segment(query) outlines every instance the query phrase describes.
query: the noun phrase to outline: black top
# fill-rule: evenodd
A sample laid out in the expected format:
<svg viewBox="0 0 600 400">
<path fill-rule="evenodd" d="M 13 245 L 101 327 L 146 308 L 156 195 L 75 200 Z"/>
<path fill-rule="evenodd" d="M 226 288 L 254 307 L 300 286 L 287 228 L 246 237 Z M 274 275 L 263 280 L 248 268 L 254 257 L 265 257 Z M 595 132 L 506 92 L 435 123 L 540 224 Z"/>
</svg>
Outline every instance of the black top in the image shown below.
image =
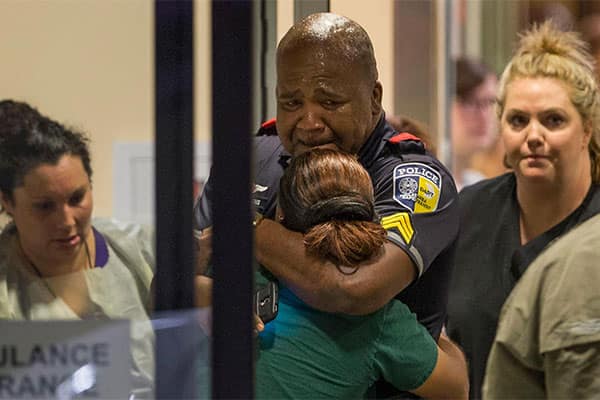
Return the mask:
<svg viewBox="0 0 600 400">
<path fill-rule="evenodd" d="M 446 316 L 446 307 L 453 255 L 458 229 L 458 208 L 456 187 L 449 171 L 416 140 L 398 140 L 398 133 L 382 118 L 359 152 L 359 161 L 367 170 L 373 183 L 376 211 L 388 233 L 388 239 L 406 252 L 417 267 L 420 277 L 396 297 L 409 307 L 434 338 L 438 338 Z M 275 216 L 276 198 L 280 178 L 290 156 L 283 148 L 276 133 L 274 125 L 269 125 L 255 140 L 255 170 L 254 201 L 258 211 L 271 218 Z M 209 179 L 200 198 L 195 207 L 195 226 L 200 229 L 211 225 L 210 213 L 211 180 Z M 378 387 L 377 396 L 388 391 L 382 392 Z"/>
<path fill-rule="evenodd" d="M 523 246 L 520 243 L 519 208 L 516 197 L 516 178 L 512 172 L 499 177 L 483 181 L 462 190 L 459 195 L 460 213 L 460 230 L 455 259 L 455 268 L 450 289 L 447 327 L 448 335 L 462 347 L 468 359 L 470 383 L 470 398 L 480 399 L 487 358 L 495 336 L 500 310 L 507 297 L 528 266 L 551 241 L 600 211 L 600 186 L 593 185 L 580 206 L 563 221 Z"/>
</svg>

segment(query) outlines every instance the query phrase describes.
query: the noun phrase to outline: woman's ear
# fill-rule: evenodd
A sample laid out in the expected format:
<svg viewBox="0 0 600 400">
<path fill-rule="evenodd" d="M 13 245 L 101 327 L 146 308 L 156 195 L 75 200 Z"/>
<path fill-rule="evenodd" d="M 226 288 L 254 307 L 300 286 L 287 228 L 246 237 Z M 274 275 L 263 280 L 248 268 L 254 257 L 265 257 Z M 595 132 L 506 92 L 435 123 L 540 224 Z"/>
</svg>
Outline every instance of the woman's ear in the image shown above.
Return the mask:
<svg viewBox="0 0 600 400">
<path fill-rule="evenodd" d="M 376 81 L 373 87 L 371 94 L 371 109 L 372 115 L 379 116 L 382 110 L 382 103 L 383 89 L 382 84 L 378 81 Z"/>
</svg>

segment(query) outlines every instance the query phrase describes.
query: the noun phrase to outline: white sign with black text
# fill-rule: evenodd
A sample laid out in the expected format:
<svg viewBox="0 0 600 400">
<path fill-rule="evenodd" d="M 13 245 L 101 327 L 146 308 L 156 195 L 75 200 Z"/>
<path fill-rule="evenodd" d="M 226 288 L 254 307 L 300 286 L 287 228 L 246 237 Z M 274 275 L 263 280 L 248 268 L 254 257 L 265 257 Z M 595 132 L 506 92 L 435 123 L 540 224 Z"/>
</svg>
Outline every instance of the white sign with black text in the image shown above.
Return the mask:
<svg viewBox="0 0 600 400">
<path fill-rule="evenodd" d="M 101 321 L 0 321 L 0 399 L 128 399 L 130 390 L 130 367 L 131 363 L 130 348 L 130 325 L 128 321 L 121 320 Z"/>
</svg>

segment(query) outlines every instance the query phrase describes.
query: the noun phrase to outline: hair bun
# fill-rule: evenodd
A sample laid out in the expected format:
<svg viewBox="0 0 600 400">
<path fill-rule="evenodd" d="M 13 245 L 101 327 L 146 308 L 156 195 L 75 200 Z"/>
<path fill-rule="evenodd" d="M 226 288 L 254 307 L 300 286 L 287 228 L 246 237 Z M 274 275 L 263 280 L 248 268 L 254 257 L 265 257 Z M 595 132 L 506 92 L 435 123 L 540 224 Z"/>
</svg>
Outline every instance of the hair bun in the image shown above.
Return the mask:
<svg viewBox="0 0 600 400">
<path fill-rule="evenodd" d="M 318 201 L 310 206 L 306 212 L 307 226 L 313 226 L 330 220 L 351 221 L 373 221 L 375 212 L 372 204 L 357 193 L 340 195 Z"/>
</svg>

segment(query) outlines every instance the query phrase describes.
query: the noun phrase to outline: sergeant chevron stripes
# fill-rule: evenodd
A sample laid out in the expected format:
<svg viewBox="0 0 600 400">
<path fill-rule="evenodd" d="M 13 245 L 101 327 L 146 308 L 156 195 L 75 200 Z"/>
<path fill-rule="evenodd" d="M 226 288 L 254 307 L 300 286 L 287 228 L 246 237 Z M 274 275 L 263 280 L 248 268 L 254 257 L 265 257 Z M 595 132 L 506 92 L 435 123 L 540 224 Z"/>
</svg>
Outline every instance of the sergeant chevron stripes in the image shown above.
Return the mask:
<svg viewBox="0 0 600 400">
<path fill-rule="evenodd" d="M 413 237 L 414 233 L 414 229 L 411 222 L 409 213 L 405 212 L 401 212 L 382 218 L 381 221 L 381 225 L 387 230 L 391 228 L 397 228 L 402 237 L 407 245 L 409 245 Z"/>
</svg>

